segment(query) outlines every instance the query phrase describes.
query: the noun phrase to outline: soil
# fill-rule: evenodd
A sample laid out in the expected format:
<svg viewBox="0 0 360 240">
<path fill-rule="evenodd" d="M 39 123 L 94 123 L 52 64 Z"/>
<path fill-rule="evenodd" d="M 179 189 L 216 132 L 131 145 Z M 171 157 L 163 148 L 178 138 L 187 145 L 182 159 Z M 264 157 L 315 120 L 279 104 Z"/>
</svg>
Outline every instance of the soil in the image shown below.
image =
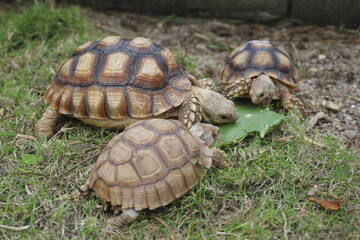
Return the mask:
<svg viewBox="0 0 360 240">
<path fill-rule="evenodd" d="M 163 46 L 173 50 L 183 48 L 187 55 L 197 59 L 197 66 L 191 73 L 197 77 L 209 77 L 220 83 L 219 73 L 224 63 L 226 56 L 236 47 L 250 40 L 268 40 L 287 51 L 293 58 L 299 67 L 302 77 L 299 85 L 295 93 L 305 104 L 310 117 L 324 111 L 325 117 L 319 120 L 315 126 L 324 135 L 336 138 L 357 151 L 360 147 L 360 31 L 334 27 L 300 26 L 295 26 L 288 20 L 275 25 L 246 24 L 242 23 L 236 24 L 227 23 L 214 20 L 181 18 L 156 18 L 144 15 L 116 12 L 100 13 L 87 9 L 90 18 L 94 20 L 97 27 L 111 33 L 131 38 L 138 36 L 146 37 Z"/>
</svg>

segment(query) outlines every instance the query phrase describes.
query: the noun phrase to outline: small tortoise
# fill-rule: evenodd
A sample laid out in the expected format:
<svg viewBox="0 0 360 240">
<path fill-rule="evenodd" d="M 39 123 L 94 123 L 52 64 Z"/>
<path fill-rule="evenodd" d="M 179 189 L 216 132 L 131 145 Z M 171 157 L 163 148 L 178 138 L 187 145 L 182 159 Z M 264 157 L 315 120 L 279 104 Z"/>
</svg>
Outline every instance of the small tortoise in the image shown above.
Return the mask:
<svg viewBox="0 0 360 240">
<path fill-rule="evenodd" d="M 230 99 L 246 97 L 250 96 L 253 103 L 263 106 L 267 105 L 274 99 L 280 99 L 283 105 L 288 111 L 293 110 L 299 111 L 305 119 L 308 115 L 303 104 L 298 98 L 290 93 L 296 88 L 299 81 L 299 75 L 298 71 L 289 55 L 283 50 L 279 48 L 267 41 L 250 41 L 237 48 L 227 57 L 225 65 L 221 73 L 221 79 L 224 87 L 223 94 Z"/>
<path fill-rule="evenodd" d="M 60 114 L 64 114 L 79 119 L 85 123 L 101 127 L 118 128 L 123 128 L 137 121 L 152 118 L 177 118 L 190 128 L 193 124 L 199 122 L 203 116 L 204 121 L 218 124 L 234 122 L 238 117 L 234 104 L 219 93 L 213 91 L 215 85 L 211 79 L 197 80 L 193 77 L 188 75 L 181 69 L 172 53 L 167 49 L 155 44 L 149 39 L 138 37 L 131 40 L 117 36 L 108 36 L 101 40 L 86 43 L 78 48 L 74 55 L 64 60 L 51 84 L 46 88 L 45 99 L 49 106 L 35 127 L 35 132 L 40 136 L 49 136 L 53 134 L 52 127 Z"/>
<path fill-rule="evenodd" d="M 73 193 L 74 197 L 84 197 L 92 189 L 101 200 L 106 210 L 110 204 L 115 213 L 122 211 L 121 214 L 109 220 L 112 225 L 118 227 L 134 221 L 138 215 L 138 211 L 149 208 L 150 210 L 167 205 L 183 195 L 189 190 L 198 184 L 205 171 L 213 165 L 223 168 L 227 166 L 227 155 L 219 149 L 209 149 L 208 146 L 214 144 L 219 128 L 210 124 L 197 123 L 189 130 L 180 122 L 176 120 L 158 119 L 151 119 L 138 122 L 128 127 L 121 133 L 116 136 L 108 143 L 99 157 L 86 183 Z M 222 165 L 220 159 L 224 161 Z"/>
</svg>

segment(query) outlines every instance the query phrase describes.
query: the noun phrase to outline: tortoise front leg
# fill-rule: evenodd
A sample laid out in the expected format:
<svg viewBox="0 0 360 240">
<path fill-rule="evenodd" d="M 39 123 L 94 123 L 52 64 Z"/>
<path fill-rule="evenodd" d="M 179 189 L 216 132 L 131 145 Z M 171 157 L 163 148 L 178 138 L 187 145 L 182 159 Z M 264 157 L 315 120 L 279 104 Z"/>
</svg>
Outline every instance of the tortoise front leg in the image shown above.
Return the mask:
<svg viewBox="0 0 360 240">
<path fill-rule="evenodd" d="M 205 79 L 200 79 L 195 81 L 194 84 L 196 86 L 201 88 L 206 89 L 213 91 L 216 91 L 216 87 L 214 81 L 212 79 L 208 78 L 203 78 Z"/>
<path fill-rule="evenodd" d="M 126 209 L 128 210 L 123 210 L 123 211 L 119 216 L 111 218 L 107 221 L 113 226 L 116 227 L 120 227 L 133 222 L 137 219 L 138 215 L 138 212 L 132 209 Z"/>
<path fill-rule="evenodd" d="M 246 78 L 248 79 L 242 78 L 240 79 L 238 79 L 233 83 L 227 86 L 223 89 L 222 94 L 227 98 L 232 100 L 233 99 L 244 95 L 248 95 L 252 84 L 252 79 Z"/>
<path fill-rule="evenodd" d="M 48 107 L 41 118 L 35 126 L 35 134 L 41 137 L 51 137 L 53 134 L 53 126 L 56 120 L 60 114 L 59 113 L 57 110 L 54 110 L 49 107 Z"/>
<path fill-rule="evenodd" d="M 187 128 L 191 128 L 195 123 L 197 123 L 201 122 L 202 117 L 201 113 L 200 102 L 198 94 L 197 94 L 193 92 L 189 92 L 185 97 L 182 105 L 179 111 L 179 121 L 183 123 Z"/>
<path fill-rule="evenodd" d="M 295 96 L 294 96 L 287 91 L 282 93 L 281 98 L 282 104 L 288 112 L 289 111 L 294 110 L 300 113 L 304 119 L 308 117 L 308 114 L 302 102 Z"/>
</svg>

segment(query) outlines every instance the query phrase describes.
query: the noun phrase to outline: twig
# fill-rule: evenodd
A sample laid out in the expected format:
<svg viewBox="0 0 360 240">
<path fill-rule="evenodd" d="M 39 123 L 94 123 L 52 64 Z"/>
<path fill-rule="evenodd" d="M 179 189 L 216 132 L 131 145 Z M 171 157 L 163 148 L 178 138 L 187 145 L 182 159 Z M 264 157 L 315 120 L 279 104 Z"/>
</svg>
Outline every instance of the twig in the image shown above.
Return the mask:
<svg viewBox="0 0 360 240">
<path fill-rule="evenodd" d="M 26 225 L 21 227 L 15 227 L 4 225 L 0 225 L 0 228 L 9 229 L 9 230 L 18 231 L 22 231 L 27 229 L 30 228 L 30 225 Z"/>
<path fill-rule="evenodd" d="M 282 212 L 282 214 L 284 221 L 284 228 L 283 226 L 284 232 L 284 236 L 285 240 L 288 240 L 288 234 L 289 230 L 287 228 L 287 222 L 284 212 Z"/>
<path fill-rule="evenodd" d="M 305 136 L 304 135 L 304 140 L 316 146 L 326 148 L 329 147 L 325 145 L 317 142 Z"/>
<path fill-rule="evenodd" d="M 122 36 L 123 34 L 119 30 L 105 26 L 106 25 L 97 24 L 99 25 L 95 25 L 95 28 L 101 29 L 101 30 L 116 34 L 117 35 Z"/>
<path fill-rule="evenodd" d="M 32 136 L 28 135 L 18 134 L 16 136 L 17 139 L 21 138 L 34 141 L 35 142 L 37 142 L 36 138 Z"/>
<path fill-rule="evenodd" d="M 327 115 L 323 112 L 320 112 L 318 113 L 310 119 L 307 125 L 306 130 L 307 131 L 311 129 L 312 129 L 319 119 L 323 118 Z"/>
</svg>

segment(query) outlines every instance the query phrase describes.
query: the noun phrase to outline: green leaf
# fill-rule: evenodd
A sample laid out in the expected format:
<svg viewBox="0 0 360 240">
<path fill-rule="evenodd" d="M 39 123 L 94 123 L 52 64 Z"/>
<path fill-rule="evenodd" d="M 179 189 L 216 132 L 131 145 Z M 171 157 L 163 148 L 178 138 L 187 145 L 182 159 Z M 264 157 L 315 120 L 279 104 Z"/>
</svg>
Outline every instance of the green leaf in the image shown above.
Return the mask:
<svg viewBox="0 0 360 240">
<path fill-rule="evenodd" d="M 262 137 L 272 130 L 282 122 L 285 115 L 271 111 L 268 109 L 262 109 L 259 107 L 246 100 L 240 101 L 235 101 L 237 111 L 239 116 L 238 120 L 234 123 L 220 126 L 219 134 L 217 142 L 214 146 L 218 146 L 220 145 L 224 146 L 238 142 L 248 134 L 254 132 L 258 132 L 260 135 Z"/>
<path fill-rule="evenodd" d="M 45 158 L 41 155 L 35 154 L 22 154 L 22 158 L 21 161 L 25 163 L 33 165 L 37 163 L 38 162 L 42 161 Z"/>
</svg>

